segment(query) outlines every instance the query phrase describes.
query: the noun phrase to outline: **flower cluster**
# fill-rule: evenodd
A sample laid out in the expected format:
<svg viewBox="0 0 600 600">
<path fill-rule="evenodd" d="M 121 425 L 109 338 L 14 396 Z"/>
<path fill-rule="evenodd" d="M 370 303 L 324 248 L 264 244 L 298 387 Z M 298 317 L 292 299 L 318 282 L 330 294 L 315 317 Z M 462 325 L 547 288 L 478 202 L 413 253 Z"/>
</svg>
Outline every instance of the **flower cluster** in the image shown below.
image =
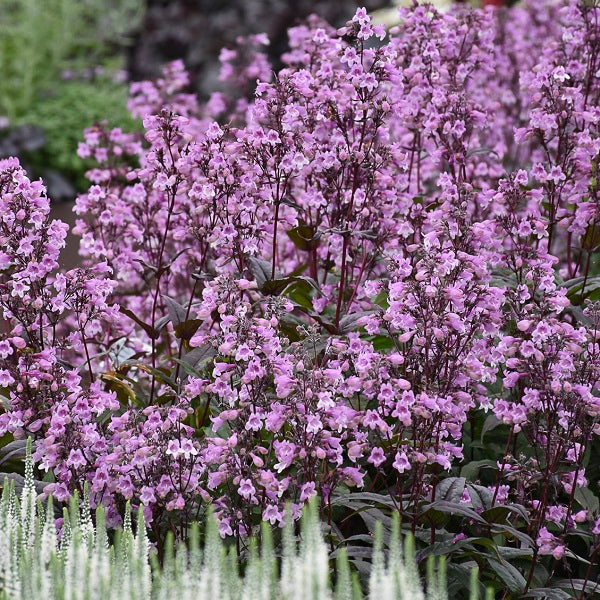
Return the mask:
<svg viewBox="0 0 600 600">
<path fill-rule="evenodd" d="M 443 14 L 424 4 L 401 10 L 401 24 L 388 32 L 361 10 L 339 31 L 315 18 L 290 30 L 290 48 L 273 76 L 260 50 L 264 37 L 240 40 L 240 49 L 224 49 L 222 77 L 237 90 L 216 94 L 205 104 L 186 92 L 187 76 L 180 61 L 167 65 L 161 80 L 133 84 L 129 109 L 144 120 L 144 138 L 100 125 L 87 130 L 78 154 L 98 163 L 88 173 L 91 185 L 75 207 L 83 268 L 64 273 L 58 269 L 58 252 L 64 243 L 65 227 L 48 219 L 48 203 L 40 184 L 29 182 L 15 160 L 1 163 L 0 304 L 7 327 L 0 342 L 0 385 L 9 396 L 0 431 L 40 437 L 36 457 L 56 478 L 48 488 L 60 500 L 87 480 L 94 503 L 105 503 L 115 521 L 125 500 L 144 506 L 157 532 L 167 520 L 186 525 L 208 501 L 214 503 L 221 535 L 247 536 L 259 520 L 282 523 L 286 500 L 296 516 L 305 501 L 318 494 L 325 507 L 353 486 L 386 493 L 407 519 L 417 520 L 420 505 L 435 501 L 439 482 L 463 459 L 466 436 L 473 443 L 475 419 L 484 413 L 506 428 L 507 444 L 492 481 L 474 481 L 460 501 L 475 508 L 473 486 L 487 493 L 490 506 L 519 502 L 528 514 L 527 534 L 537 554 L 564 559 L 564 536 L 582 526 L 597 536 L 598 514 L 578 503 L 577 489 L 587 486 L 585 457 L 600 432 L 600 310 L 593 302 L 597 288 L 599 109 L 599 9 L 592 3 L 572 2 L 547 8 L 535 0 L 508 11 L 454 9 Z M 515 456 L 517 439 L 526 439 L 531 450 L 526 457 Z"/>
</svg>

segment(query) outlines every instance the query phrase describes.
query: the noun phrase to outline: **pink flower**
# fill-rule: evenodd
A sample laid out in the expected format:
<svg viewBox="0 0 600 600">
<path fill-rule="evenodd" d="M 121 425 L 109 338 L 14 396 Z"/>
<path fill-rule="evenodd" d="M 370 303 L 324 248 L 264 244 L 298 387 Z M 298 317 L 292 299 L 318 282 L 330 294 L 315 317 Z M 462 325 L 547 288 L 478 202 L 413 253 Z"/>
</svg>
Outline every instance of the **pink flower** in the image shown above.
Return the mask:
<svg viewBox="0 0 600 600">
<path fill-rule="evenodd" d="M 406 471 L 411 469 L 410 463 L 405 452 L 404 451 L 395 453 L 395 458 L 392 466 L 400 473 L 404 473 Z"/>
<path fill-rule="evenodd" d="M 218 530 L 220 537 L 224 539 L 228 536 L 233 536 L 233 531 L 231 527 L 229 518 L 223 518 L 219 520 L 218 526 Z"/>
<path fill-rule="evenodd" d="M 198 452 L 193 443 L 191 439 L 182 438 L 180 445 L 179 453 L 187 459 L 198 454 Z"/>
<path fill-rule="evenodd" d="M 0 369 L 0 386 L 3 387 L 7 387 L 14 383 L 15 381 L 8 370 L 6 369 Z"/>
<path fill-rule="evenodd" d="M 67 461 L 67 465 L 71 466 L 76 468 L 81 467 L 86 465 L 86 461 L 84 455 L 80 449 L 72 449 L 69 454 Z"/>
<path fill-rule="evenodd" d="M 307 502 L 311 498 L 316 495 L 316 487 L 314 482 L 307 482 L 301 486 L 300 502 Z"/>
<path fill-rule="evenodd" d="M 373 448 L 369 457 L 368 462 L 372 463 L 376 467 L 378 467 L 386 461 L 386 458 L 382 448 L 378 447 Z M 395 462 L 393 467 L 396 468 Z"/>
<path fill-rule="evenodd" d="M 268 521 L 272 526 L 276 523 L 283 524 L 283 515 L 274 504 L 269 504 L 264 510 L 262 516 L 263 521 Z"/>
<path fill-rule="evenodd" d="M 241 496 L 247 500 L 251 498 L 255 495 L 256 491 L 250 479 L 242 479 L 238 488 L 238 492 Z"/>
<path fill-rule="evenodd" d="M 178 439 L 174 439 L 169 441 L 168 446 L 166 452 L 166 454 L 172 456 L 173 458 L 177 458 L 181 453 L 181 449 L 179 440 Z"/>
<path fill-rule="evenodd" d="M 153 489 L 147 486 L 143 486 L 141 490 L 140 499 L 141 502 L 146 505 L 152 504 L 156 502 L 156 497 Z"/>
</svg>

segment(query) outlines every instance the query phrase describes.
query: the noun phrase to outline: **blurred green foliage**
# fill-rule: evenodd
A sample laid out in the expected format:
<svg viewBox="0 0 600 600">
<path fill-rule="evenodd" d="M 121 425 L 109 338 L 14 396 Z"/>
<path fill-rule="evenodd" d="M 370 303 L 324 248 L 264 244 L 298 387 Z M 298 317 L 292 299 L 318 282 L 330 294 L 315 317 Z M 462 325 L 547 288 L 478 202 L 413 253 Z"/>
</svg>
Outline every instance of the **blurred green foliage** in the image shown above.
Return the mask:
<svg viewBox="0 0 600 600">
<path fill-rule="evenodd" d="M 83 129 L 105 118 L 113 125 L 131 131 L 136 125 L 126 108 L 128 86 L 103 79 L 91 82 L 79 81 L 64 82 L 60 88 L 48 93 L 39 102 L 32 106 L 26 118 L 27 122 L 38 124 L 44 129 L 46 140 L 44 145 L 27 157 L 34 164 L 39 163 L 57 170 L 67 177 L 79 190 L 84 185 L 83 172 L 84 161 L 76 155 L 77 144 L 82 138 Z"/>
<path fill-rule="evenodd" d="M 38 126 L 44 134 L 45 143 L 39 148 L 28 152 L 26 157 L 30 167 L 39 172 L 49 169 L 57 170 L 74 183 L 81 183 L 84 166 L 74 153 L 83 130 L 99 119 L 108 117 L 113 125 L 130 128 L 133 124 L 126 110 L 127 86 L 123 78 L 124 50 L 144 14 L 145 0 L 0 0 L 0 117 L 4 125 L 0 137 L 23 124 Z"/>
</svg>

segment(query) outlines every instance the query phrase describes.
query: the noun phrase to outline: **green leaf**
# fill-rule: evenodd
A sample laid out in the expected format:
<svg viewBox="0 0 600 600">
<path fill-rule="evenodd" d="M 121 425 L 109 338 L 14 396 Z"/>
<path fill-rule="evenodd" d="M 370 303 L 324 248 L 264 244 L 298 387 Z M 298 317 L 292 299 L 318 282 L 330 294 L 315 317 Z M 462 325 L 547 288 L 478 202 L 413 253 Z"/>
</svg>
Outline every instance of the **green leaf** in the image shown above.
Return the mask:
<svg viewBox="0 0 600 600">
<path fill-rule="evenodd" d="M 156 332 L 160 332 L 171 320 L 170 316 L 169 315 L 165 315 L 165 316 L 158 318 L 154 324 L 154 329 Z"/>
<path fill-rule="evenodd" d="M 482 148 L 477 148 L 469 151 L 467 155 L 468 157 L 480 154 L 491 154 L 499 158 L 498 154 L 494 149 L 485 147 L 480 147 Z"/>
<path fill-rule="evenodd" d="M 0 464 L 11 462 L 16 460 L 19 463 L 25 460 L 26 454 L 27 440 L 15 440 L 10 442 L 1 448 L 0 449 Z"/>
<path fill-rule="evenodd" d="M 389 495 L 380 494 L 369 492 L 353 492 L 351 493 L 344 493 L 333 498 L 331 502 L 332 505 L 338 505 L 350 507 L 355 505 L 355 503 L 372 506 L 374 504 L 378 504 L 395 509 L 397 505 Z"/>
<path fill-rule="evenodd" d="M 431 507 L 421 515 L 425 520 L 428 526 L 434 525 L 435 527 L 440 528 L 444 526 L 448 523 L 450 518 L 448 513 L 443 511 L 437 510 Z"/>
<path fill-rule="evenodd" d="M 533 556 L 533 549 L 529 548 L 515 548 L 507 546 L 498 546 L 497 550 L 501 557 L 505 559 L 510 560 L 521 558 L 529 558 Z"/>
<path fill-rule="evenodd" d="M 266 282 L 271 279 L 272 268 L 272 264 L 265 260 L 254 257 L 248 257 L 248 262 L 252 273 L 259 289 L 262 289 Z M 276 277 L 277 279 L 277 272 Z"/>
<path fill-rule="evenodd" d="M 600 232 L 597 226 L 593 223 L 588 226 L 588 227 L 584 235 L 581 240 L 582 247 L 591 250 L 595 250 L 600 242 Z"/>
<path fill-rule="evenodd" d="M 550 588 L 536 588 L 528 591 L 527 594 L 523 595 L 522 598 L 539 598 L 549 600 L 568 600 L 574 598 L 569 594 L 562 590 Z"/>
<path fill-rule="evenodd" d="M 289 287 L 293 282 L 293 278 L 286 278 L 282 279 L 268 280 L 261 286 L 258 286 L 260 290 L 269 295 L 277 296 L 282 294 L 288 286 Z"/>
<path fill-rule="evenodd" d="M 578 283 L 573 284 L 568 289 L 567 296 L 574 304 L 580 304 L 584 299 L 589 298 L 598 292 L 600 292 L 600 276 L 593 276 L 586 279 L 580 277 L 564 283 L 567 284 L 575 281 Z"/>
<path fill-rule="evenodd" d="M 139 406 L 141 404 L 131 386 L 124 381 L 115 372 L 106 372 L 101 375 L 101 380 L 108 384 L 109 388 L 117 394 L 117 396 L 122 404 L 127 405 L 130 401 Z"/>
<path fill-rule="evenodd" d="M 182 356 L 182 363 L 196 369 L 200 369 L 206 361 L 216 355 L 216 351 L 209 343 L 201 346 L 193 348 Z"/>
<path fill-rule="evenodd" d="M 599 511 L 600 506 L 600 502 L 597 496 L 596 497 L 590 489 L 586 487 L 584 488 L 578 487 L 575 489 L 574 496 L 575 500 L 578 502 L 583 509 L 586 509 L 595 514 Z"/>
<path fill-rule="evenodd" d="M 376 335 L 365 338 L 368 340 L 370 340 L 373 345 L 374 350 L 379 352 L 387 350 L 390 350 L 394 348 L 394 342 L 390 337 L 381 335 Z"/>
<path fill-rule="evenodd" d="M 518 286 L 518 282 L 515 276 L 511 274 L 494 273 L 493 277 L 491 281 L 491 285 L 498 287 L 508 287 L 514 289 Z"/>
<path fill-rule="evenodd" d="M 171 388 L 176 389 L 177 385 L 175 381 L 169 376 L 169 374 L 159 369 L 154 368 L 148 365 L 134 361 L 126 361 L 121 364 L 120 368 L 127 367 L 134 367 L 154 376 L 158 380 L 163 382 L 170 386 Z"/>
<path fill-rule="evenodd" d="M 386 539 L 389 539 L 392 527 L 392 517 L 391 517 L 382 510 L 378 508 L 367 508 L 357 513 L 361 518 L 370 532 L 375 532 L 380 525 Z"/>
<path fill-rule="evenodd" d="M 465 488 L 466 480 L 464 477 L 448 477 L 441 480 L 436 487 L 436 496 L 435 494 L 436 501 L 460 502 L 463 493 Z"/>
<path fill-rule="evenodd" d="M 591 325 L 591 321 L 589 317 L 585 315 L 582 308 L 578 306 L 572 304 L 569 306 L 567 306 L 565 310 L 573 315 L 577 321 L 577 322 L 587 326 Z"/>
<path fill-rule="evenodd" d="M 363 317 L 373 313 L 373 311 L 362 311 L 352 314 L 346 315 L 340 319 L 339 328 L 340 333 L 343 334 L 351 332 L 358 328 L 357 321 Z"/>
<path fill-rule="evenodd" d="M 303 222 L 300 222 L 300 224 L 286 232 L 288 236 L 299 249 L 303 251 L 310 251 L 316 249 L 320 242 L 321 234 L 317 232 L 316 234 L 310 226 Z"/>
<path fill-rule="evenodd" d="M 507 561 L 501 558 L 497 560 L 489 556 L 487 560 L 491 568 L 511 591 L 516 593 L 520 593 L 526 588 L 526 580 L 519 570 Z"/>
<path fill-rule="evenodd" d="M 496 506 L 482 512 L 482 517 L 490 523 L 502 523 L 506 521 L 506 517 L 510 514 L 510 510 L 505 506 Z"/>
<path fill-rule="evenodd" d="M 497 468 L 497 464 L 495 460 L 487 459 L 482 459 L 484 460 L 471 461 L 463 466 L 460 471 L 460 475 L 470 481 L 475 481 L 479 475 L 479 471 L 483 468 L 488 467 L 493 468 Z"/>
<path fill-rule="evenodd" d="M 177 327 L 178 325 L 186 320 L 188 313 L 187 309 L 182 305 L 178 302 L 172 298 L 166 295 L 162 294 L 161 296 L 164 301 L 168 311 L 169 317 L 174 327 Z"/>
<path fill-rule="evenodd" d="M 480 439 L 481 442 L 483 442 L 484 435 L 490 431 L 491 431 L 497 427 L 502 424 L 502 421 L 497 418 L 495 414 L 488 415 L 483 424 Z"/>
<path fill-rule="evenodd" d="M 585 589 L 585 593 L 588 594 L 587 598 L 591 597 L 591 594 L 595 594 L 600 593 L 600 583 L 596 583 L 593 581 L 587 581 L 580 579 L 560 579 L 552 581 L 552 588 L 563 588 L 574 589 L 581 592 Z"/>
<path fill-rule="evenodd" d="M 188 319 L 190 320 L 183 321 L 177 324 L 174 329 L 175 335 L 178 339 L 182 339 L 188 341 L 192 338 L 202 323 L 203 321 L 200 319 Z"/>
<path fill-rule="evenodd" d="M 138 317 L 130 310 L 122 306 L 119 306 L 119 311 L 128 317 L 140 326 L 147 334 L 151 339 L 158 339 L 158 331 L 151 325 L 144 322 Z"/>
<path fill-rule="evenodd" d="M 485 537 L 478 537 L 476 538 L 468 538 L 474 546 L 475 545 L 482 546 L 491 550 L 497 553 L 498 549 L 496 543 L 492 539 Z"/>
<path fill-rule="evenodd" d="M 442 500 L 440 501 L 436 501 L 425 506 L 422 515 L 433 509 L 446 514 L 454 515 L 458 515 L 469 518 L 481 524 L 486 524 L 486 521 L 477 513 L 475 511 L 464 504 L 459 502 L 450 502 Z"/>
<path fill-rule="evenodd" d="M 302 276 L 291 276 L 279 279 L 269 279 L 261 286 L 259 286 L 262 291 L 270 295 L 281 295 L 289 288 L 298 284 L 306 284 L 309 289 L 311 288 L 320 293 L 320 289 L 316 281 L 310 277 Z"/>
<path fill-rule="evenodd" d="M 338 329 L 334 324 L 330 322 L 323 316 L 319 314 L 315 311 L 309 308 L 299 305 L 294 305 L 298 310 L 308 315 L 318 323 L 329 333 L 334 335 L 339 333 Z"/>
<path fill-rule="evenodd" d="M 483 510 L 487 509 L 491 506 L 493 498 L 493 493 L 487 487 L 469 483 L 466 487 L 471 499 L 471 503 L 474 509 Z"/>
<path fill-rule="evenodd" d="M 470 547 L 475 538 L 468 538 L 456 541 L 453 538 L 445 541 L 440 541 L 430 545 L 419 553 L 421 557 L 434 556 L 446 556 L 458 550 L 462 550 L 466 547 Z"/>
<path fill-rule="evenodd" d="M 373 241 L 378 239 L 378 235 L 376 231 L 372 229 L 367 230 L 357 230 L 352 232 L 353 236 L 359 239 L 365 239 Z"/>
<path fill-rule="evenodd" d="M 564 288 L 568 290 L 573 288 L 582 284 L 584 280 L 584 277 L 577 277 L 561 282 L 558 287 Z"/>
<path fill-rule="evenodd" d="M 529 524 L 530 520 L 530 513 L 523 505 L 514 503 L 510 503 L 505 505 L 511 512 L 521 517 L 525 523 Z"/>
<path fill-rule="evenodd" d="M 536 546 L 533 539 L 525 533 L 507 524 L 496 524 L 492 526 L 491 531 L 496 534 L 497 533 L 501 534 L 510 539 L 513 538 L 519 541 L 527 547 L 532 548 Z"/>
</svg>

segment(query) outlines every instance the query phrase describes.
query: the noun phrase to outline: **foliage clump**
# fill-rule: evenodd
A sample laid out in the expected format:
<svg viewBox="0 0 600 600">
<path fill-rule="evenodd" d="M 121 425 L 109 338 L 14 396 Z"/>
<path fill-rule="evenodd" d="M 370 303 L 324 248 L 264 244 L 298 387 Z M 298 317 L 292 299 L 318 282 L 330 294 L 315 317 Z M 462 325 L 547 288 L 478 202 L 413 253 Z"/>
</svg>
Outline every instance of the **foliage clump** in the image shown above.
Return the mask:
<svg viewBox="0 0 600 600">
<path fill-rule="evenodd" d="M 109 118 L 114 125 L 134 129 L 137 125 L 125 109 L 127 90 L 123 51 L 143 15 L 145 3 L 141 0 L 112 0 L 102 3 L 102 10 L 95 0 L 1 0 L 0 5 L 0 118 L 0 158 L 18 153 L 38 175 L 48 176 L 50 185 L 62 179 L 61 185 L 53 185 L 62 199 L 72 200 L 76 193 L 72 184 L 83 190 L 85 165 L 75 152 L 82 130 L 94 122 Z"/>
</svg>

